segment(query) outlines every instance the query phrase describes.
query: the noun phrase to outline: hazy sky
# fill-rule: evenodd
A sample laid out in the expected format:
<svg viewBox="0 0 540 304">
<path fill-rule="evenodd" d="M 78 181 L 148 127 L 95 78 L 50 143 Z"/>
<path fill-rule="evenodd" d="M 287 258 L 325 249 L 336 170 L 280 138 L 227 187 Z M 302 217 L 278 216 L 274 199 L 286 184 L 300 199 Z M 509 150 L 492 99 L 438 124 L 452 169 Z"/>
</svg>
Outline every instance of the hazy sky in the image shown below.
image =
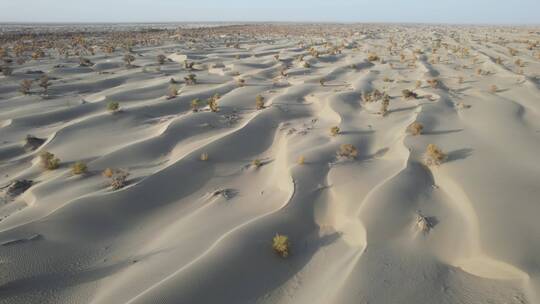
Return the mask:
<svg viewBox="0 0 540 304">
<path fill-rule="evenodd" d="M 269 0 L 265 1 L 255 0 L 0 0 L 0 23 L 5 22 L 121 22 L 228 21 L 330 21 L 353 22 L 420 22 L 443 23 L 517 23 L 540 24 L 540 0 L 381 0 Z"/>
</svg>

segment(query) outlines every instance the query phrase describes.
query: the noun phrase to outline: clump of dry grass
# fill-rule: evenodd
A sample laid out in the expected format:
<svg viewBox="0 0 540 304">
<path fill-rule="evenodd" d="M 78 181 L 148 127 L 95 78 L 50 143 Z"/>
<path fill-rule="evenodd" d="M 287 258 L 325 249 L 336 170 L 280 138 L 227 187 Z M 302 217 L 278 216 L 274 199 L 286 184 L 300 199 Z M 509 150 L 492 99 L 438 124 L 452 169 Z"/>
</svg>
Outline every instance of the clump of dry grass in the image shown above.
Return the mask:
<svg viewBox="0 0 540 304">
<path fill-rule="evenodd" d="M 358 151 L 356 147 L 354 145 L 350 144 L 342 144 L 340 147 L 339 151 L 337 153 L 339 158 L 340 157 L 350 159 L 355 159 L 358 155 Z"/>
<path fill-rule="evenodd" d="M 72 173 L 75 175 L 78 175 L 83 174 L 87 172 L 87 166 L 84 162 L 79 162 L 81 161 L 74 163 L 71 169 L 72 169 Z"/>
<path fill-rule="evenodd" d="M 330 132 L 331 136 L 335 136 L 339 134 L 340 132 L 340 128 L 337 126 L 333 126 L 330 130 Z"/>
<path fill-rule="evenodd" d="M 424 155 L 424 161 L 427 166 L 437 166 L 439 165 L 446 159 L 447 155 L 438 147 L 434 144 L 429 144 Z"/>
<path fill-rule="evenodd" d="M 28 79 L 25 79 L 21 81 L 19 90 L 22 94 L 26 95 L 30 94 L 30 92 L 33 81 Z"/>
<path fill-rule="evenodd" d="M 300 155 L 297 161 L 298 164 L 300 165 L 304 165 L 305 163 L 305 157 L 302 155 L 301 157 Z"/>
<path fill-rule="evenodd" d="M 323 86 L 325 85 L 326 81 L 326 79 L 322 78 L 319 80 L 320 85 Z"/>
<path fill-rule="evenodd" d="M 404 90 L 402 90 L 402 96 L 406 99 L 417 99 L 418 97 L 417 93 L 414 92 L 410 90 L 406 89 Z"/>
<path fill-rule="evenodd" d="M 496 93 L 498 91 L 498 87 L 495 85 L 491 85 L 490 88 L 490 92 L 492 93 Z"/>
<path fill-rule="evenodd" d="M 191 71 L 192 70 L 194 69 L 194 62 L 188 62 L 188 60 L 184 60 L 184 68 Z"/>
<path fill-rule="evenodd" d="M 381 104 L 381 108 L 380 112 L 382 116 L 386 116 L 388 113 L 388 109 L 390 100 L 388 95 L 385 95 L 385 96 Z"/>
<path fill-rule="evenodd" d="M 245 79 L 241 78 L 238 78 L 237 80 L 237 84 L 239 87 L 243 87 L 245 84 Z"/>
<path fill-rule="evenodd" d="M 43 151 L 40 155 L 40 161 L 42 168 L 43 168 L 47 170 L 54 170 L 58 168 L 59 167 L 60 159 L 55 156 L 55 155 L 47 151 Z"/>
<path fill-rule="evenodd" d="M 107 110 L 112 113 L 118 112 L 119 110 L 119 103 L 117 102 L 109 102 L 107 105 Z"/>
<path fill-rule="evenodd" d="M 421 80 L 417 80 L 415 86 L 416 89 L 420 88 L 422 84 L 422 81 Z"/>
<path fill-rule="evenodd" d="M 284 258 L 288 257 L 290 249 L 290 244 L 288 236 L 284 235 L 276 234 L 273 239 L 272 246 L 274 251 L 279 255 Z"/>
<path fill-rule="evenodd" d="M 261 95 L 257 95 L 256 98 L 256 108 L 257 110 L 261 110 L 265 108 L 264 101 L 265 100 L 263 96 Z"/>
<path fill-rule="evenodd" d="M 407 132 L 412 135 L 414 136 L 419 135 L 422 133 L 423 129 L 424 128 L 422 124 L 417 122 L 412 122 L 407 128 Z"/>
<path fill-rule="evenodd" d="M 79 66 L 84 67 L 91 67 L 95 64 L 92 61 L 86 58 L 82 57 L 80 57 L 79 60 Z"/>
</svg>

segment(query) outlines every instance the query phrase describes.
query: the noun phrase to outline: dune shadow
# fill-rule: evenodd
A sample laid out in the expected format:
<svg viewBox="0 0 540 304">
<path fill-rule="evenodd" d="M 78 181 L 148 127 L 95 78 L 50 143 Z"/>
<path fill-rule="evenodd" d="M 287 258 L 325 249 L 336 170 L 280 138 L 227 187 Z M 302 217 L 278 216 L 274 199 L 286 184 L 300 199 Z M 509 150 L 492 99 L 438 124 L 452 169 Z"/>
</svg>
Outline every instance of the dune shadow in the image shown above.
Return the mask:
<svg viewBox="0 0 540 304">
<path fill-rule="evenodd" d="M 456 160 L 465 159 L 471 155 L 472 155 L 472 153 L 473 149 L 467 148 L 462 148 L 464 149 L 460 149 L 452 151 L 448 153 L 447 162 L 455 161 Z"/>
<path fill-rule="evenodd" d="M 453 133 L 457 133 L 463 131 L 463 129 L 454 129 L 452 130 L 445 130 L 431 131 L 427 131 L 421 133 L 424 135 L 440 135 Z"/>
</svg>

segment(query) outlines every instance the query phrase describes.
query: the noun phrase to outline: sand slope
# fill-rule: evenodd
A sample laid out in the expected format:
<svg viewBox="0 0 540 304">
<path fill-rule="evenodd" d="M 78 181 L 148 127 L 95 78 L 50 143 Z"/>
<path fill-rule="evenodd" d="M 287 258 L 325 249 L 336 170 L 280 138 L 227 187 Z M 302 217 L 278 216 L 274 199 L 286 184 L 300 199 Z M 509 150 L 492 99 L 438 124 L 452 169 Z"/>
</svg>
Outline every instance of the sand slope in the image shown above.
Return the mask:
<svg viewBox="0 0 540 304">
<path fill-rule="evenodd" d="M 540 303 L 540 164 L 537 159 L 540 151 L 540 62 L 521 40 L 540 38 L 528 29 L 382 26 L 331 26 L 315 35 L 283 37 L 280 32 L 243 37 L 239 48 L 227 47 L 221 39 L 192 46 L 186 43 L 136 49 L 136 67 L 125 68 L 120 53 L 90 57 L 96 65 L 90 69 L 64 59 L 42 59 L 17 67 L 11 77 L 0 77 L 0 186 L 16 179 L 32 179 L 35 184 L 23 194 L 0 204 L 0 303 L 404 303 Z M 23 95 L 17 92 L 20 80 L 30 77 L 25 71 L 39 69 L 54 77 L 47 99 L 37 94 Z M 178 84 L 179 97 L 166 99 L 169 78 L 180 80 L 191 72 L 182 67 L 185 59 L 196 62 L 197 85 Z M 127 187 L 113 192 L 101 172 L 108 167 L 130 171 Z M 427 167 L 423 163 L 423 152 L 433 142 L 449 155 L 440 166 Z M 272 237 L 277 233 L 289 235 L 292 254 L 284 260 L 272 251 Z M 219 112 L 189 110 L 191 99 L 203 100 L 220 93 Z M 380 115 L 381 101 L 364 103 L 361 95 L 376 89 L 391 96 L 387 115 Z M 46 149 L 61 158 L 61 167 L 51 172 L 40 169 L 38 154 Z M 360 152 L 355 160 L 338 160 L 336 154 L 341 144 L 353 144 Z M 47 140 L 37 151 L 27 151 L 22 147 L 27 133 Z M 69 165 L 85 160 L 90 171 L 84 176 L 72 176 Z M 405 131 L 415 121 L 424 125 L 423 135 L 412 136 Z M 423 233 L 417 224 L 418 214 L 428 219 L 430 230 Z M 120 102 L 121 111 L 112 115 L 105 107 L 111 101 Z M 159 68 L 155 56 L 163 52 L 171 59 Z M 416 91 L 418 99 L 401 98 L 404 88 Z M 342 47 L 340 53 L 325 55 L 329 43 Z M 255 96 L 264 96 L 266 108 L 255 109 Z M 526 63 L 522 76 L 513 62 L 518 58 Z M 440 38 L 437 61 L 432 61 L 431 51 Z M 317 58 L 307 50 L 312 45 L 323 53 Z M 376 53 L 383 60 L 369 62 L 368 53 Z M 330 136 L 330 127 L 339 125 L 340 135 Z M 439 79 L 439 85 L 433 89 L 426 80 Z M 507 45 L 519 51 L 515 57 L 508 54 Z M 296 58 L 304 53 L 308 68 Z M 467 47 L 468 56 L 452 49 Z M 199 160 L 201 153 L 208 153 L 208 161 Z M 258 168 L 251 163 L 257 158 L 263 164 Z M 236 85 L 239 78 L 246 80 L 244 86 Z M 289 76 L 279 75 L 284 66 Z M 478 75 L 479 67 L 489 75 Z M 301 155 L 306 163 L 296 162 Z"/>
</svg>

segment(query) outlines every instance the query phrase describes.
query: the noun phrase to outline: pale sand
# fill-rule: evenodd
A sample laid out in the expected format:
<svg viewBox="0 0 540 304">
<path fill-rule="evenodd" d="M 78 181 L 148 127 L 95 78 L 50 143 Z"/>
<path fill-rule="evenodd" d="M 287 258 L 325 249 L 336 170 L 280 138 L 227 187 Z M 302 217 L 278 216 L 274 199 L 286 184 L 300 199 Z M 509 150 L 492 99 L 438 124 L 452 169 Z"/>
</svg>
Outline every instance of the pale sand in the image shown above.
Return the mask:
<svg viewBox="0 0 540 304">
<path fill-rule="evenodd" d="M 79 68 L 78 57 L 30 60 L 22 65 L 12 64 L 13 76 L 0 78 L 0 187 L 14 180 L 34 180 L 33 187 L 0 203 L 0 303 L 295 303 L 540 303 L 540 58 L 540 45 L 527 46 L 540 40 L 539 29 L 492 27 L 350 25 L 239 27 L 211 35 L 166 42 L 161 46 L 135 46 L 135 67 L 124 68 L 123 51 L 86 57 L 97 65 Z M 52 79 L 47 98 L 35 82 L 30 95 L 18 93 L 20 80 L 40 78 L 25 71 L 42 69 Z M 129 170 L 128 186 L 114 192 L 100 172 L 109 167 Z M 435 144 L 448 154 L 440 166 L 425 167 L 423 154 L 428 144 Z M 380 115 L 381 101 L 363 102 L 361 95 L 377 89 L 391 96 L 387 115 Z M 272 250 L 272 239 L 277 232 L 290 237 L 290 255 L 283 259 Z M 189 110 L 192 99 L 204 101 L 218 92 L 219 112 Z M 60 169 L 45 172 L 40 166 L 39 154 L 46 149 L 61 159 Z M 340 160 L 335 156 L 341 144 L 353 144 L 359 151 L 356 159 Z M 47 140 L 36 151 L 23 149 L 27 133 Z M 69 167 L 76 161 L 87 162 L 89 173 L 74 177 Z M 171 76 L 178 80 L 179 97 L 167 100 L 166 96 Z M 408 135 L 406 126 L 416 121 L 424 126 L 421 136 Z M 110 101 L 119 102 L 121 111 L 112 115 L 106 108 Z M 199 84 L 186 86 L 183 77 L 195 73 Z M 403 89 L 414 90 L 419 99 L 402 99 Z M 255 109 L 256 95 L 263 95 L 266 108 Z M 182 66 L 185 59 L 196 63 L 191 73 Z M 159 53 L 170 58 L 160 67 L 155 58 Z M 368 62 L 368 53 L 376 53 L 383 61 Z M 310 46 L 321 52 L 319 59 L 309 54 Z M 434 89 L 426 81 L 437 78 L 440 84 Z M 340 135 L 330 136 L 332 126 L 340 127 Z M 432 48 L 440 43 L 433 62 Z M 509 54 L 508 46 L 518 51 L 514 57 Z M 258 168 L 251 164 L 256 158 L 262 161 Z M 199 160 L 202 153 L 208 153 L 208 161 Z M 245 79 L 245 86 L 238 87 L 238 78 Z M 287 77 L 279 74 L 287 66 Z M 477 75 L 478 68 L 489 75 Z M 516 66 L 519 58 L 525 67 Z M 238 49 L 230 44 L 238 40 Z"/>
</svg>

